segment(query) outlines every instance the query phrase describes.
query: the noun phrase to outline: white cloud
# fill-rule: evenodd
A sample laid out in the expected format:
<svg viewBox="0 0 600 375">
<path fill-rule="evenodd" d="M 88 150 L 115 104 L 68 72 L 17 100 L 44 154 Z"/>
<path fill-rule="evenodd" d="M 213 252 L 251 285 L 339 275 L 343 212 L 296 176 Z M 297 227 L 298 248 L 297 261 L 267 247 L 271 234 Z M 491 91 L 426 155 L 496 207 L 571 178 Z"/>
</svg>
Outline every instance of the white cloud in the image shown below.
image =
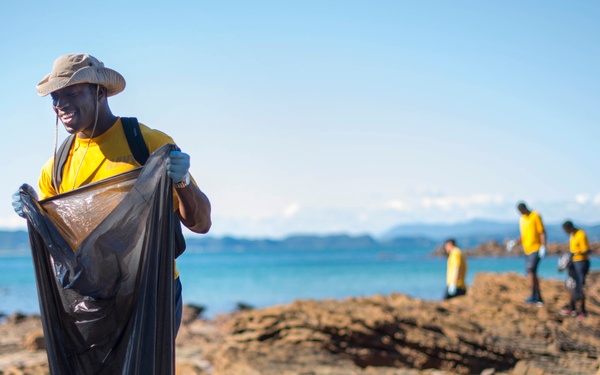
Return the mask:
<svg viewBox="0 0 600 375">
<path fill-rule="evenodd" d="M 444 210 L 461 209 L 467 209 L 476 206 L 482 206 L 494 204 L 496 205 L 505 203 L 504 197 L 500 194 L 474 194 L 476 195 L 464 196 L 451 196 L 429 197 L 425 197 L 421 199 L 421 205 L 425 208 L 436 208 Z"/>
<path fill-rule="evenodd" d="M 579 204 L 583 204 L 587 203 L 589 199 L 589 195 L 587 194 L 576 194 L 575 197 L 575 201 Z"/>
<path fill-rule="evenodd" d="M 282 215 L 286 218 L 290 218 L 296 215 L 300 209 L 300 205 L 297 203 L 292 203 L 292 204 L 288 206 L 283 210 Z"/>
<path fill-rule="evenodd" d="M 0 228 L 11 230 L 15 230 L 18 229 L 23 230 L 27 229 L 26 224 L 26 220 L 20 217 L 17 214 L 13 213 L 6 217 L 0 217 Z"/>
<path fill-rule="evenodd" d="M 385 205 L 386 208 L 389 208 L 398 211 L 407 211 L 411 208 L 408 204 L 401 200 L 398 199 L 395 199 L 388 201 Z"/>
<path fill-rule="evenodd" d="M 595 195 L 593 199 L 593 204 L 596 205 L 600 205 L 600 193 L 599 193 Z"/>
</svg>

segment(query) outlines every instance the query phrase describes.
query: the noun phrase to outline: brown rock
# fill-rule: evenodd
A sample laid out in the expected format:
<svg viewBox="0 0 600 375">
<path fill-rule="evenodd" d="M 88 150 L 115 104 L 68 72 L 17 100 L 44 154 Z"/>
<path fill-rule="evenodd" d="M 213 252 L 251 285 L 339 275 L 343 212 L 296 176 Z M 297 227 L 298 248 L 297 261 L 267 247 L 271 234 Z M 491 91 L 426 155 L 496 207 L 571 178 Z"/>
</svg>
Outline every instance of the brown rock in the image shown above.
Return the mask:
<svg viewBox="0 0 600 375">
<path fill-rule="evenodd" d="M 186 304 L 183 306 L 182 315 L 182 325 L 186 325 L 191 323 L 200 317 L 202 313 L 205 309 L 203 306 L 194 305 L 190 304 Z"/>
<path fill-rule="evenodd" d="M 558 312 L 568 299 L 564 283 L 556 280 L 540 280 L 545 303 L 542 307 L 525 304 L 522 300 L 529 294 L 525 277 L 515 274 L 478 273 L 466 296 L 440 302 L 420 300 L 397 294 L 323 301 L 303 300 L 286 305 L 222 315 L 211 321 L 192 319 L 183 326 L 177 338 L 177 374 L 247 375 L 367 375 L 532 374 L 594 374 L 598 372 L 600 352 L 600 272 L 591 272 L 586 288 L 589 316 L 582 320 L 560 316 Z M 44 351 L 31 352 L 20 348 L 21 337 L 29 332 L 40 331 L 39 317 L 27 317 L 16 323 L 0 324 L 0 374 L 48 374 Z"/>
<path fill-rule="evenodd" d="M 29 332 L 25 335 L 21 345 L 24 349 L 32 351 L 39 350 L 45 350 L 46 348 L 44 338 L 44 333 L 42 329 Z"/>
<path fill-rule="evenodd" d="M 528 294 L 526 278 L 516 274 L 478 274 L 470 291 L 466 296 L 443 302 L 425 302 L 397 294 L 344 300 L 298 301 L 286 306 L 279 306 L 242 313 L 223 326 L 227 334 L 224 343 L 213 356 L 216 374 L 252 374 L 301 373 L 328 374 L 337 369 L 346 374 L 379 370 L 384 373 L 392 368 L 410 368 L 423 370 L 434 368 L 461 374 L 478 374 L 488 369 L 526 374 L 540 372 L 545 374 L 596 373 L 600 347 L 600 272 L 589 275 L 588 285 L 590 306 L 589 317 L 581 321 L 562 317 L 557 313 L 568 298 L 564 285 L 559 281 L 542 280 L 542 289 L 547 302 L 544 307 L 531 306 L 522 301 Z"/>
</svg>

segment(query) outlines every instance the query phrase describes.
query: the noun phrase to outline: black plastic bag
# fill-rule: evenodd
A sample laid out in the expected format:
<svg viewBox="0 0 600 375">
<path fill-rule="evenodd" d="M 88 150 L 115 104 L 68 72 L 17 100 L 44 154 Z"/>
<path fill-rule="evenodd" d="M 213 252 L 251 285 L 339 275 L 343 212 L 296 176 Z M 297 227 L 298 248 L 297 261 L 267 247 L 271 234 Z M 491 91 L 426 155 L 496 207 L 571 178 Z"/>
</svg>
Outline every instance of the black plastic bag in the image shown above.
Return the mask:
<svg viewBox="0 0 600 375">
<path fill-rule="evenodd" d="M 166 172 L 167 157 L 176 146 L 165 145 L 151 155 L 144 167 L 38 202 L 31 187 L 24 185 L 20 189 L 24 212 L 27 219 L 43 326 L 51 374 L 61 375 L 104 374 L 142 375 L 155 374 L 166 375 L 174 373 L 174 280 L 175 225 L 181 225 L 173 219 L 172 183 Z"/>
</svg>

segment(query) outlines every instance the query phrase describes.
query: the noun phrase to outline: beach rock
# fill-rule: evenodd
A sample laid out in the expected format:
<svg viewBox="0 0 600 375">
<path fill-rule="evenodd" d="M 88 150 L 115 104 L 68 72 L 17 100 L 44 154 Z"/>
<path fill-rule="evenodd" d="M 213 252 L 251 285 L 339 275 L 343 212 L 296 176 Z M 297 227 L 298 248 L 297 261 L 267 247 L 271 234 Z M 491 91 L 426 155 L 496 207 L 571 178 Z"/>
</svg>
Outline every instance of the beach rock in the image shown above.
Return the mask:
<svg viewBox="0 0 600 375">
<path fill-rule="evenodd" d="M 291 304 L 244 312 L 222 325 L 226 340 L 211 356 L 216 374 L 334 374 L 360 374 L 364 373 L 383 374 L 398 368 L 437 369 L 460 374 L 479 374 L 488 370 L 516 374 L 594 374 L 597 370 L 600 351 L 600 272 L 588 276 L 588 296 L 589 316 L 581 321 L 560 316 L 558 312 L 568 299 L 564 284 L 559 281 L 541 280 L 546 304 L 540 307 L 523 303 L 528 294 L 527 280 L 518 274 L 478 274 L 468 295 L 443 302 L 426 302 L 398 294 L 341 300 L 297 301 Z"/>
<path fill-rule="evenodd" d="M 512 273 L 502 274 L 478 273 L 466 295 L 445 301 L 424 301 L 399 294 L 381 295 L 340 300 L 300 300 L 290 304 L 221 315 L 211 320 L 200 319 L 193 308 L 181 328 L 176 341 L 176 375 L 406 375 L 494 374 L 517 375 L 546 374 L 598 374 L 600 362 L 600 271 L 588 275 L 586 290 L 589 316 L 582 320 L 561 316 L 558 312 L 569 299 L 563 282 L 558 280 L 540 280 L 545 303 L 542 307 L 523 302 L 529 291 L 525 277 Z M 39 338 L 41 323 L 39 317 L 28 317 L 0 324 L 0 375 L 15 374 L 49 374 L 45 350 L 23 349 L 23 337 Z"/>
<path fill-rule="evenodd" d="M 32 351 L 39 350 L 45 350 L 46 348 L 44 338 L 44 334 L 42 329 L 38 329 L 27 333 L 24 337 L 21 346 L 25 349 Z"/>
<path fill-rule="evenodd" d="M 190 323 L 201 317 L 202 314 L 205 309 L 205 307 L 196 305 L 189 304 L 185 304 L 183 305 L 182 314 L 182 325 L 185 325 Z"/>
</svg>

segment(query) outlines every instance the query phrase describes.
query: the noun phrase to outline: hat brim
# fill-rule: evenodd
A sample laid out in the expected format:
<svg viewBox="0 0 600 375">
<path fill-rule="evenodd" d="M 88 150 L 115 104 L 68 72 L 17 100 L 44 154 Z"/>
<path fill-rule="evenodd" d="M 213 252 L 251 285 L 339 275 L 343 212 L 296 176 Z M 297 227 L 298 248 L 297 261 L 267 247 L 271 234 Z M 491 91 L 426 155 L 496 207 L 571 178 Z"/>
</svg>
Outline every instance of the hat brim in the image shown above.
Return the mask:
<svg viewBox="0 0 600 375">
<path fill-rule="evenodd" d="M 113 96 L 123 91 L 126 85 L 124 77 L 120 74 L 112 69 L 101 67 L 87 67 L 79 70 L 70 77 L 58 77 L 50 78 L 50 73 L 41 81 L 36 86 L 37 91 L 40 96 L 45 96 L 53 92 L 69 86 L 81 83 L 99 84 L 107 89 L 107 96 Z"/>
</svg>

